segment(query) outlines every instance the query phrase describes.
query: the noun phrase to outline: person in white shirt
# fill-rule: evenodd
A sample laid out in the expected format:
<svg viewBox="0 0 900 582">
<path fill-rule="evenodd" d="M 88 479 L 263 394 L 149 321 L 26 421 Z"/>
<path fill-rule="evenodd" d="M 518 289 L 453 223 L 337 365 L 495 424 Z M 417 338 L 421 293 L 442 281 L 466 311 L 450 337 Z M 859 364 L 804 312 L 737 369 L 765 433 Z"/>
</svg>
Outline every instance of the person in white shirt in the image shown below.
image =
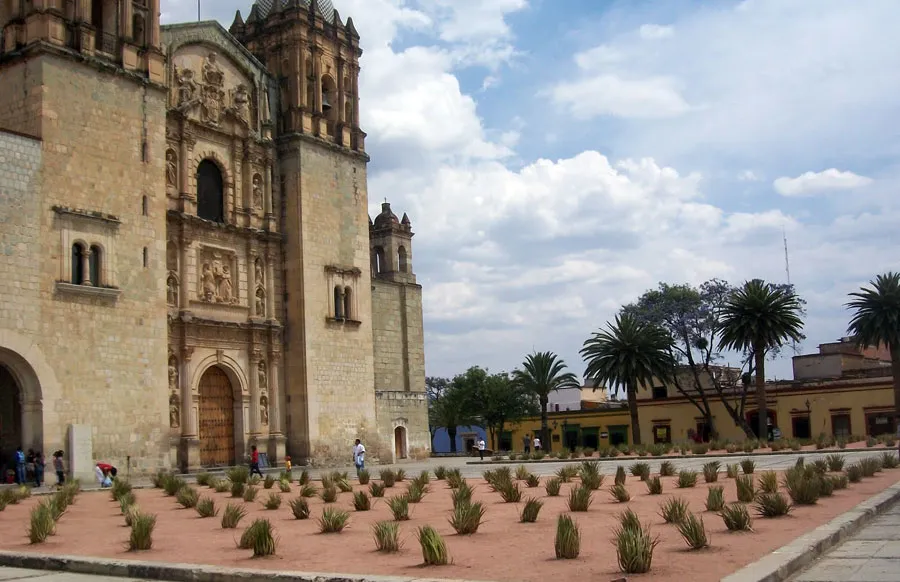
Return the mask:
<svg viewBox="0 0 900 582">
<path fill-rule="evenodd" d="M 356 439 L 355 444 L 353 448 L 353 452 L 354 464 L 357 471 L 357 476 L 364 469 L 364 465 L 365 455 L 366 450 L 364 446 L 359 439 Z"/>
<path fill-rule="evenodd" d="M 480 460 L 484 460 L 484 452 L 486 448 L 486 444 L 484 440 L 485 439 L 479 439 L 477 446 L 479 452 Z"/>
<path fill-rule="evenodd" d="M 533 441 L 533 447 L 535 452 L 537 452 L 541 450 L 541 442 L 540 440 L 536 435 Z"/>
</svg>

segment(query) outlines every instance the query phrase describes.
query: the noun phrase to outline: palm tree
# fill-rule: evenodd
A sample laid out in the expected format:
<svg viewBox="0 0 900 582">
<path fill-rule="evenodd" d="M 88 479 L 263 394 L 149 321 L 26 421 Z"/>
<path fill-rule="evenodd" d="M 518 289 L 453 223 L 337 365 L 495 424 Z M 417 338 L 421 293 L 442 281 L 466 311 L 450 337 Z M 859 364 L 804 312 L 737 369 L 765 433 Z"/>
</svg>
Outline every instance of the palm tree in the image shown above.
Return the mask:
<svg viewBox="0 0 900 582">
<path fill-rule="evenodd" d="M 527 356 L 522 365 L 522 369 L 513 371 L 513 381 L 523 390 L 534 395 L 538 398 L 541 408 L 541 441 L 545 450 L 549 451 L 551 447 L 548 431 L 547 409 L 550 392 L 560 389 L 571 388 L 580 388 L 581 386 L 574 374 L 565 371 L 567 367 L 563 360 L 553 353 L 549 352 L 537 352 Z"/>
<path fill-rule="evenodd" d="M 585 376 L 592 379 L 595 385 L 625 386 L 631 418 L 633 445 L 641 445 L 641 437 L 637 401 L 637 392 L 639 385 L 649 385 L 654 379 L 666 381 L 674 372 L 674 361 L 671 354 L 672 340 L 671 335 L 659 326 L 642 322 L 629 313 L 617 316 L 614 324 L 608 323 L 606 331 L 597 332 L 585 342 L 580 352 L 587 365 Z"/>
<path fill-rule="evenodd" d="M 782 346 L 789 340 L 797 342 L 803 339 L 802 302 L 790 286 L 777 285 L 754 278 L 733 291 L 720 309 L 718 323 L 721 331 L 718 349 L 731 349 L 747 352 L 754 360 L 753 370 L 755 374 L 756 394 L 759 415 L 757 437 L 762 440 L 768 438 L 765 378 L 765 358 L 769 352 Z"/>
<path fill-rule="evenodd" d="M 848 303 L 847 307 L 856 311 L 848 326 L 848 333 L 854 336 L 857 344 L 862 347 L 886 346 L 891 353 L 895 413 L 900 415 L 900 273 L 889 272 L 878 276 L 870 282 L 871 288 L 860 287 L 860 291 L 848 294 L 855 299 Z"/>
</svg>

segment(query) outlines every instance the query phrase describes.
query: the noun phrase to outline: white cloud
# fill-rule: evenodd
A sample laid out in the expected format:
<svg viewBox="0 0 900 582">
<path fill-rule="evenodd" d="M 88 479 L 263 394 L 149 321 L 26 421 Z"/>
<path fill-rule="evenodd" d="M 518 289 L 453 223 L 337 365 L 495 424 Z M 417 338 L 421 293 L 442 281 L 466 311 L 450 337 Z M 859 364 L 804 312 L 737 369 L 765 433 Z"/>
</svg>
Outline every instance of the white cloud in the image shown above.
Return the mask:
<svg viewBox="0 0 900 582">
<path fill-rule="evenodd" d="M 773 186 L 778 193 L 784 196 L 806 196 L 828 191 L 845 190 L 853 190 L 872 184 L 872 179 L 849 171 L 842 171 L 832 168 L 819 172 L 807 172 L 795 178 L 779 177 L 774 181 Z"/>
<path fill-rule="evenodd" d="M 639 32 L 640 37 L 645 40 L 659 40 L 671 37 L 674 33 L 674 28 L 670 26 L 664 26 L 653 24 L 645 24 L 640 27 Z"/>
<path fill-rule="evenodd" d="M 639 79 L 627 79 L 614 74 L 606 74 L 587 77 L 579 81 L 562 83 L 551 90 L 552 98 L 558 103 L 565 106 L 577 119 L 587 119 L 604 115 L 628 118 L 653 119 L 673 117 L 687 112 L 690 107 L 680 94 L 675 79 L 667 77 L 650 77 Z"/>
<path fill-rule="evenodd" d="M 749 170 L 744 170 L 739 173 L 737 179 L 740 181 L 755 182 L 760 181 L 763 179 L 753 171 L 748 169 Z"/>
</svg>

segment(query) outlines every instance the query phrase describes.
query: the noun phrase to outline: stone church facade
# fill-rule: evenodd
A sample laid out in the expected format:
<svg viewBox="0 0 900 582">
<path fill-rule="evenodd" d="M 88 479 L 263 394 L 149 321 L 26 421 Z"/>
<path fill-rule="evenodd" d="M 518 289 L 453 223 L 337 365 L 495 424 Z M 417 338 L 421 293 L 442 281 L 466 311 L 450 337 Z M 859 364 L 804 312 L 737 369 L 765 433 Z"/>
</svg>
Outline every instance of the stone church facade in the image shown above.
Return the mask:
<svg viewBox="0 0 900 582">
<path fill-rule="evenodd" d="M 239 12 L 229 32 L 214 21 L 159 27 L 159 0 L 1 0 L 0 5 L 0 165 L 0 294 L 0 448 L 4 454 L 18 445 L 47 451 L 70 448 L 69 435 L 88 431 L 92 456 L 140 471 L 172 466 L 187 469 L 242 463 L 254 444 L 277 464 L 289 453 L 296 463 L 307 458 L 349 458 L 350 445 L 358 436 L 385 461 L 396 461 L 430 445 L 425 396 L 421 289 L 413 272 L 410 219 L 397 217 L 386 202 L 374 220 L 368 214 L 365 137 L 359 123 L 359 38 L 351 20 L 343 22 L 327 1 L 278 0 L 254 3 L 245 21 Z"/>
</svg>

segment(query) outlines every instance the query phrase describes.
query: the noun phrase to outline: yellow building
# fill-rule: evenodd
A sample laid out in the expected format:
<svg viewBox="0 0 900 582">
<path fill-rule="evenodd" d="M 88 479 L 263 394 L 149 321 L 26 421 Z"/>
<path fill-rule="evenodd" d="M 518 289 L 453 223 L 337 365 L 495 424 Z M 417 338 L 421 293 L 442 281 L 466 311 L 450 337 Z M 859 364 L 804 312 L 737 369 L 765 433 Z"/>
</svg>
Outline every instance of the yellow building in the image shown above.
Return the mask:
<svg viewBox="0 0 900 582">
<path fill-rule="evenodd" d="M 854 435 L 876 436 L 895 433 L 896 427 L 889 353 L 883 350 L 859 350 L 846 338 L 841 341 L 820 345 L 818 353 L 793 357 L 794 380 L 767 382 L 767 410 L 773 426 L 780 430 L 783 438 L 810 439 L 824 433 L 838 437 Z M 566 412 L 548 412 L 552 450 L 577 447 L 594 448 L 631 443 L 631 421 L 626 401 L 611 401 L 600 407 Z M 641 438 L 644 444 L 684 442 L 688 440 L 688 431 L 705 432 L 705 420 L 699 409 L 672 386 L 650 386 L 639 389 L 638 400 Z M 745 432 L 736 425 L 718 395 L 707 388 L 706 392 L 719 438 L 739 441 L 745 438 Z M 540 417 L 527 418 L 501 439 L 517 450 L 522 450 L 525 435 L 531 436 L 540 431 Z M 751 428 L 756 429 L 757 418 L 755 393 L 751 385 L 742 411 L 740 407 L 740 390 L 732 390 L 728 403 L 740 412 Z M 733 385 L 739 385 L 739 371 L 733 368 L 718 368 L 717 372 Z"/>
</svg>

